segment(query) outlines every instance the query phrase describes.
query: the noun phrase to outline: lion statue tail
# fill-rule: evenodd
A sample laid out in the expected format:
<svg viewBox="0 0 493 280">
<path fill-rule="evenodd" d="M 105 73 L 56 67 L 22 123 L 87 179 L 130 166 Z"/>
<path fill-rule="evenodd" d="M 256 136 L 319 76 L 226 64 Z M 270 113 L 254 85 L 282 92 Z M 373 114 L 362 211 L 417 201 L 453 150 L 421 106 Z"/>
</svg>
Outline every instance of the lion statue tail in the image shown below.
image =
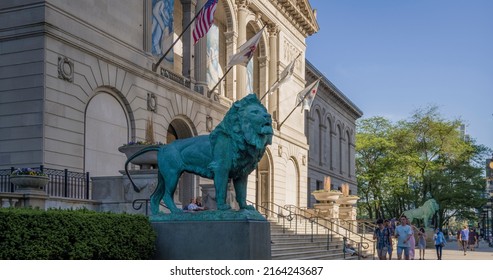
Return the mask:
<svg viewBox="0 0 493 280">
<path fill-rule="evenodd" d="M 151 147 L 147 147 L 140 150 L 128 158 L 125 163 L 125 172 L 131 183 L 133 187 L 136 192 L 140 192 L 140 191 L 132 179 L 132 178 L 129 173 L 128 168 L 128 164 L 135 158 L 141 155 L 151 151 L 159 151 L 160 146 L 149 146 Z"/>
</svg>

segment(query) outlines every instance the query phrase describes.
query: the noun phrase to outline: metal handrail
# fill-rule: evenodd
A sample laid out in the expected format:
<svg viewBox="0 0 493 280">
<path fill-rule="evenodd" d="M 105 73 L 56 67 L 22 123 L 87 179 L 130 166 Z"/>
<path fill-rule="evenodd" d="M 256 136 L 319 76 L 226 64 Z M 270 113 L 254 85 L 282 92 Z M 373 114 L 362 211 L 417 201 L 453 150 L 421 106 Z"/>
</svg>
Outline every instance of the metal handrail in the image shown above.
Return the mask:
<svg viewBox="0 0 493 280">
<path fill-rule="evenodd" d="M 334 223 L 326 219 L 322 219 L 323 223 L 319 221 L 321 218 L 315 215 L 311 215 L 311 213 L 309 218 L 296 212 L 303 212 L 302 209 L 292 205 L 281 206 L 273 202 L 263 202 L 259 205 L 253 202 L 249 201 L 248 202 L 255 206 L 258 211 L 260 207 L 268 218 L 270 214 L 278 219 L 278 224 L 282 218 L 283 235 L 285 233 L 286 225 L 286 219 L 289 223 L 289 229 L 293 228 L 292 224 L 294 219 L 294 233 L 297 234 L 298 230 L 298 218 L 300 221 L 305 220 L 305 233 L 308 232 L 306 226 L 310 223 L 310 230 L 311 242 L 313 242 L 314 230 L 314 226 L 316 226 L 316 232 L 319 233 L 319 226 L 325 231 L 327 231 L 327 250 L 329 250 L 330 243 L 334 235 L 340 236 L 344 243 L 347 238 L 348 237 L 334 230 Z M 359 242 L 352 239 L 358 246 L 358 259 L 361 259 L 362 248 L 369 248 L 369 243 L 363 241 L 364 237 L 360 236 L 361 237 Z M 375 258 L 375 246 L 373 246 L 373 258 Z M 330 228 L 325 224 L 323 222 L 329 222 Z M 273 209 L 277 208 L 277 212 Z M 305 214 L 309 214 L 306 210 Z M 370 242 L 374 244 L 374 242 L 370 240 Z M 345 243 L 342 249 L 344 250 Z M 335 225 L 335 226 L 339 227 L 339 225 Z M 344 257 L 345 259 L 345 252 Z"/>
<path fill-rule="evenodd" d="M 334 225 L 344 230 L 348 236 L 345 237 L 352 241 L 357 242 L 355 238 L 351 238 L 351 234 L 355 235 L 359 238 L 362 249 L 368 249 L 371 243 L 373 245 L 372 252 L 375 257 L 375 245 L 376 247 L 375 241 L 364 236 L 364 232 L 363 234 L 358 233 L 357 228 L 354 232 L 353 227 L 354 220 L 332 219 L 328 219 L 324 217 L 318 217 L 330 225 L 333 230 Z M 289 208 L 300 212 L 300 213 L 312 216 L 314 215 L 305 209 L 298 207 L 294 205 L 285 205 Z M 345 224 L 349 225 L 346 228 Z M 363 242 L 364 239 L 367 242 Z"/>
</svg>

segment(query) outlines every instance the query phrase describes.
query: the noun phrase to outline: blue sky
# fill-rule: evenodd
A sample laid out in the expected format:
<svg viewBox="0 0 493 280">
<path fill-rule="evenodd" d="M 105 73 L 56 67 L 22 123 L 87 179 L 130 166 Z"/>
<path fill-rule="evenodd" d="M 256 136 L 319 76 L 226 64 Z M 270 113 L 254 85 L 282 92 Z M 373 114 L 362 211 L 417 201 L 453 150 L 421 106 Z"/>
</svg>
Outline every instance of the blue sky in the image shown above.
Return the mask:
<svg viewBox="0 0 493 280">
<path fill-rule="evenodd" d="M 480 144 L 493 148 L 493 1 L 484 0 L 310 0 L 311 7 L 317 10 L 317 20 L 320 28 L 319 32 L 307 38 L 307 51 L 306 58 L 364 112 L 363 118 L 382 116 L 394 121 L 408 119 L 416 109 L 437 105 L 441 114 L 447 119 L 459 118 L 465 122 L 467 133 Z"/>
</svg>

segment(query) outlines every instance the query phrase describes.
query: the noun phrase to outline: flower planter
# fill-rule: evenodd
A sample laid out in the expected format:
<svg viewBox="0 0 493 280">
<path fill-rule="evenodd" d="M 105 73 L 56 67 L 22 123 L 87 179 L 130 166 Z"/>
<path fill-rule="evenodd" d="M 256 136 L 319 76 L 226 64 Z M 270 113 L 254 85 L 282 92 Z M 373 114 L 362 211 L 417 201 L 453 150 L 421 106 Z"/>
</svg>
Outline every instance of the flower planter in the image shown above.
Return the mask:
<svg viewBox="0 0 493 280">
<path fill-rule="evenodd" d="M 41 191 L 45 192 L 44 191 L 45 186 L 49 183 L 50 179 L 46 176 L 26 175 L 16 175 L 10 177 L 10 182 L 17 186 L 17 189 L 23 191 L 34 191 L 38 192 Z"/>
<path fill-rule="evenodd" d="M 151 151 L 143 154 L 137 157 L 132 160 L 131 161 L 132 164 L 139 165 L 141 169 L 145 169 L 156 168 L 157 164 L 157 151 Z M 126 155 L 127 159 L 139 151 L 145 148 L 155 146 L 157 145 L 140 145 L 136 144 L 134 145 L 127 145 L 121 146 L 117 149 Z"/>
<path fill-rule="evenodd" d="M 343 205 L 355 205 L 359 199 L 359 197 L 357 196 L 352 195 L 350 196 L 341 196 L 337 201 L 338 204 Z"/>
<path fill-rule="evenodd" d="M 323 191 L 322 192 L 318 191 L 319 192 L 312 192 L 312 194 L 315 198 L 316 200 L 324 203 L 335 202 L 339 199 L 338 198 L 343 194 L 339 192 Z"/>
</svg>

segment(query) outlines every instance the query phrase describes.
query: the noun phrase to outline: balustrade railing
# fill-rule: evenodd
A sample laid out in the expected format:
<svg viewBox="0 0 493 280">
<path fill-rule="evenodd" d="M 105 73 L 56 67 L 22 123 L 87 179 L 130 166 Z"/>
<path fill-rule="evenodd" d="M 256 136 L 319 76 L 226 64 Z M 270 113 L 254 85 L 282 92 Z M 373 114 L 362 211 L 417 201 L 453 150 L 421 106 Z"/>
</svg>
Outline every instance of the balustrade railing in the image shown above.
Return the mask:
<svg viewBox="0 0 493 280">
<path fill-rule="evenodd" d="M 41 165 L 32 169 L 40 171 L 48 176 L 50 180 L 46 187 L 46 192 L 49 196 L 78 199 L 91 199 L 90 186 L 89 172 L 83 173 L 70 171 L 67 169 L 62 170 L 49 168 L 45 168 Z M 4 169 L 0 170 L 0 192 L 15 192 L 15 186 L 10 181 L 11 173 L 15 170 L 14 166 L 10 169 Z"/>
</svg>

